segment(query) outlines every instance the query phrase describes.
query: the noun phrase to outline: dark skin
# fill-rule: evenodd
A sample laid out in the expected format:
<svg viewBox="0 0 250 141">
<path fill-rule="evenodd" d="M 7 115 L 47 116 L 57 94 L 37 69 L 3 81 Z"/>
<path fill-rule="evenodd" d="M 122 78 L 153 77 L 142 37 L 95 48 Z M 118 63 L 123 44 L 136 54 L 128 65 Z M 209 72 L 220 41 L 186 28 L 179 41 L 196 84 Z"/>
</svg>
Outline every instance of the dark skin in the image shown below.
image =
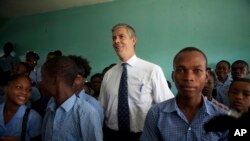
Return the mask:
<svg viewBox="0 0 250 141">
<path fill-rule="evenodd" d="M 172 73 L 172 77 L 178 91 L 177 98 L 177 104 L 180 109 L 184 114 L 190 124 L 199 109 L 202 105 L 202 90 L 204 86 L 208 79 L 208 73 L 206 69 L 206 61 L 203 55 L 200 53 L 196 51 L 191 51 L 187 52 L 183 52 L 178 55 L 174 63 L 174 70 Z"/>
<path fill-rule="evenodd" d="M 55 103 L 56 101 L 57 106 L 59 106 L 70 97 L 74 94 L 75 90 L 75 86 L 68 86 L 65 81 L 60 75 L 52 76 L 48 75 L 47 68 L 44 68 L 42 71 L 42 80 L 41 87 L 42 93 L 46 93 L 48 95 L 46 96 L 51 96 L 55 98 Z"/>
<path fill-rule="evenodd" d="M 215 72 L 216 70 L 217 77 L 219 81 L 223 83 L 227 80 L 228 76 L 228 74 L 230 71 L 230 69 L 228 65 L 224 62 L 221 62 L 217 64 L 216 68 Z"/>
<path fill-rule="evenodd" d="M 5 125 L 8 123 L 15 114 L 19 108 L 21 106 L 15 105 L 13 105 L 6 103 L 6 105 L 4 109 L 4 119 Z"/>
<path fill-rule="evenodd" d="M 25 104 L 29 99 L 31 95 L 31 82 L 28 78 L 27 80 L 27 76 L 22 76 L 10 82 L 4 89 L 4 91 L 6 95 L 6 104 L 4 108 L 4 121 L 5 125 L 9 123 L 9 122 L 13 117 L 16 113 L 21 105 Z M 6 136 L 4 137 L 0 137 L 0 141 L 19 141 L 19 139 L 13 136 Z M 38 136 L 33 138 L 29 139 L 32 141 L 39 141 L 41 140 L 40 136 Z"/>
</svg>

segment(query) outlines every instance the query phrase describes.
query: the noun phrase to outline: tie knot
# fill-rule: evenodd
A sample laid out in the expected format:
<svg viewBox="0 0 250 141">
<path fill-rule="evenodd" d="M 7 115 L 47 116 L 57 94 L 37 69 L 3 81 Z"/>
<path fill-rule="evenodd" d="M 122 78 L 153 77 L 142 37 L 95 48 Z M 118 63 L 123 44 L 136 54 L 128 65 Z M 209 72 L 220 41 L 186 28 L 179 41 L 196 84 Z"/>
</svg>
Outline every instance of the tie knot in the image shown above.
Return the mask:
<svg viewBox="0 0 250 141">
<path fill-rule="evenodd" d="M 123 68 L 126 68 L 128 64 L 129 63 L 122 63 Z"/>
</svg>

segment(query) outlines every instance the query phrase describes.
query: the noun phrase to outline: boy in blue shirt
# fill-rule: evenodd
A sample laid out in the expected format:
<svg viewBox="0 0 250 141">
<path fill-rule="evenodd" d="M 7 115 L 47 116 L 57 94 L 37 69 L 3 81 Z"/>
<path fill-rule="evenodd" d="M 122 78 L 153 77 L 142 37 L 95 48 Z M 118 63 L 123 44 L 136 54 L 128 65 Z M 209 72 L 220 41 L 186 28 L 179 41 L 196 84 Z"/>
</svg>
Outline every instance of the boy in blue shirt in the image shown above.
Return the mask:
<svg viewBox="0 0 250 141">
<path fill-rule="evenodd" d="M 48 61 L 43 65 L 42 70 L 42 78 L 41 89 L 43 94 L 52 96 L 52 99 L 49 101 L 43 123 L 42 130 L 42 137 L 44 141 L 102 141 L 102 127 L 100 118 L 97 112 L 90 104 L 76 96 L 74 87 L 76 78 L 78 73 L 76 65 L 73 60 L 68 57 L 62 56 L 60 57 L 56 57 Z"/>
<path fill-rule="evenodd" d="M 220 140 L 226 140 L 227 134 L 226 132 L 210 133 L 207 134 L 204 129 L 203 126 L 208 120 L 216 115 L 223 113 L 221 109 L 210 102 L 204 99 L 202 95 L 202 90 L 205 84 L 208 80 L 207 63 L 207 59 L 204 53 L 200 50 L 196 48 L 192 47 L 187 47 L 178 52 L 173 61 L 173 67 L 172 78 L 175 83 L 176 87 L 178 91 L 176 97 L 156 105 L 150 109 L 147 115 L 141 140 L 144 141 L 196 141 L 209 140 L 213 141 Z"/>
</svg>

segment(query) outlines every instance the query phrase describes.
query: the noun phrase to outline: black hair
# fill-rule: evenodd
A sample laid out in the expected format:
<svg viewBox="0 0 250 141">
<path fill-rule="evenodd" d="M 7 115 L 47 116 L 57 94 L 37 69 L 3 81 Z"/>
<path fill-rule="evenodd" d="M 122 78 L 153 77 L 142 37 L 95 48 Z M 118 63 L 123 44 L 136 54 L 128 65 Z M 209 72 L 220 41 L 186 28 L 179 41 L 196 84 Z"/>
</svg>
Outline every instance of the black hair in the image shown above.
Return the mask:
<svg viewBox="0 0 250 141">
<path fill-rule="evenodd" d="M 7 42 L 6 44 L 5 42 L 3 49 L 5 54 L 9 54 L 13 51 L 14 47 L 12 43 L 11 42 Z"/>
<path fill-rule="evenodd" d="M 181 53 L 186 52 L 191 52 L 195 51 L 201 53 L 205 59 L 205 64 L 206 62 L 205 66 L 207 67 L 207 58 L 205 54 L 206 53 L 204 53 L 199 49 L 195 47 L 186 47 L 184 48 L 178 52 L 175 56 L 173 61 L 173 65 L 174 65 L 177 58 Z"/>
<path fill-rule="evenodd" d="M 8 77 L 6 85 L 10 85 L 11 83 L 17 79 L 24 77 L 28 79 L 26 80 L 29 80 L 31 86 L 32 80 L 29 78 L 30 77 L 24 74 L 13 74 L 15 75 L 11 75 Z"/>
<path fill-rule="evenodd" d="M 249 66 L 247 62 L 243 60 L 236 60 L 236 61 L 232 63 L 232 67 L 236 64 L 240 63 L 238 64 L 244 64 L 247 68 L 247 70 L 249 70 Z"/>
<path fill-rule="evenodd" d="M 62 52 L 59 50 L 55 50 L 54 53 L 56 56 L 62 56 Z"/>
<path fill-rule="evenodd" d="M 78 73 L 78 69 L 77 66 L 73 60 L 68 57 L 64 56 L 60 56 L 53 58 L 45 62 L 42 67 L 42 73 L 46 72 L 49 76 L 53 77 L 57 77 L 56 76 L 60 77 L 65 81 L 63 82 L 69 86 L 73 86 L 74 82 L 75 79 Z"/>
<path fill-rule="evenodd" d="M 95 73 L 97 74 L 92 75 L 90 80 L 93 81 L 93 79 L 97 77 L 102 79 L 103 77 L 104 76 L 100 73 Z"/>
<path fill-rule="evenodd" d="M 238 78 L 240 79 L 233 80 L 231 84 L 230 85 L 229 89 L 231 89 L 231 88 L 235 82 L 245 82 L 250 83 L 250 79 L 246 78 Z"/>
<path fill-rule="evenodd" d="M 68 57 L 74 61 L 78 68 L 78 74 L 79 74 L 84 77 L 87 78 L 90 73 L 92 68 L 91 68 L 87 59 L 80 57 L 82 56 L 69 55 Z"/>
<path fill-rule="evenodd" d="M 29 56 L 35 59 L 35 60 L 39 60 L 40 58 L 38 54 L 36 52 L 32 51 L 28 51 L 26 54 L 26 58 L 30 57 Z"/>
<path fill-rule="evenodd" d="M 218 64 L 222 63 L 226 63 L 229 69 L 230 69 L 231 65 L 229 64 L 231 63 L 225 60 L 222 60 L 220 61 L 216 64 L 216 69 L 218 65 Z"/>
<path fill-rule="evenodd" d="M 115 63 L 113 63 L 103 69 L 102 72 L 103 77 L 104 76 L 106 72 L 114 66 L 117 64 Z"/>
</svg>

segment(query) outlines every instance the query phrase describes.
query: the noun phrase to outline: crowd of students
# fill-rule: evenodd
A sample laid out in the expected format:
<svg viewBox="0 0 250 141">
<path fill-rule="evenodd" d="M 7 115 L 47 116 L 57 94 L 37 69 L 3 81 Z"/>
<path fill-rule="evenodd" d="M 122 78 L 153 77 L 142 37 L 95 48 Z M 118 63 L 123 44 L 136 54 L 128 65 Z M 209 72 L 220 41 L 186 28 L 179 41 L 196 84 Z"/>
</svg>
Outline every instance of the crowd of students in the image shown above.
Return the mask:
<svg viewBox="0 0 250 141">
<path fill-rule="evenodd" d="M 40 67 L 37 65 L 40 58 L 38 54 L 32 51 L 26 53 L 26 58 L 25 62 L 18 61 L 10 54 L 14 46 L 10 43 L 6 43 L 4 47 L 5 54 L 0 58 L 1 73 L 0 102 L 0 141 L 15 141 L 19 140 L 34 141 L 111 141 L 175 141 L 228 140 L 232 131 L 226 130 L 205 130 L 204 125 L 214 118 L 220 115 L 229 115 L 238 118 L 249 112 L 250 102 L 250 80 L 247 78 L 249 74 L 249 68 L 248 63 L 243 60 L 238 60 L 230 64 L 227 60 L 222 60 L 217 63 L 215 70 L 208 68 L 207 56 L 199 49 L 195 47 L 185 47 L 176 54 L 173 60 L 173 67 L 172 78 L 177 89 L 177 94 L 174 96 L 171 91 L 160 66 L 144 60 L 137 57 L 135 51 L 136 41 L 136 32 L 129 24 L 117 24 L 112 29 L 112 35 L 113 47 L 120 61 L 118 64 L 112 64 L 104 69 L 102 73 L 95 74 L 91 77 L 90 82 L 86 82 L 87 78 L 90 74 L 91 68 L 87 59 L 73 55 L 66 56 L 59 50 L 48 53 L 46 62 Z"/>
</svg>

